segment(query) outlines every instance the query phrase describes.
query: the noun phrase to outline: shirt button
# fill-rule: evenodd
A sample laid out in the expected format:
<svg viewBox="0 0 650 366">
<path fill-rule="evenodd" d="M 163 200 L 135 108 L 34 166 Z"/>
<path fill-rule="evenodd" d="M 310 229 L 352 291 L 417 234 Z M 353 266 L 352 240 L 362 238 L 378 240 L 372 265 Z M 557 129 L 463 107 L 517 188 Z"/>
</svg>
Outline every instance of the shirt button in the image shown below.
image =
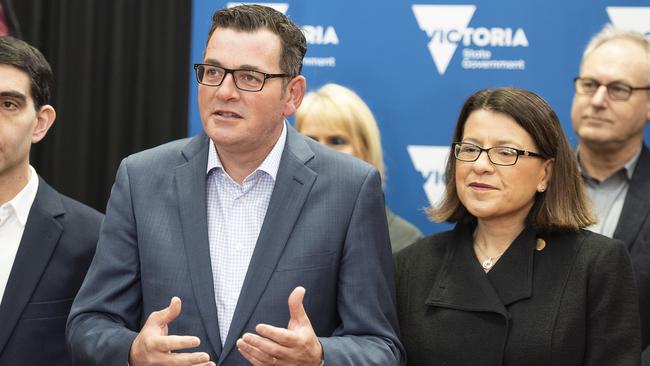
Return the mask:
<svg viewBox="0 0 650 366">
<path fill-rule="evenodd" d="M 0 224 L 2 224 L 10 217 L 10 213 L 8 209 L 7 208 L 4 208 L 0 209 Z"/>
</svg>

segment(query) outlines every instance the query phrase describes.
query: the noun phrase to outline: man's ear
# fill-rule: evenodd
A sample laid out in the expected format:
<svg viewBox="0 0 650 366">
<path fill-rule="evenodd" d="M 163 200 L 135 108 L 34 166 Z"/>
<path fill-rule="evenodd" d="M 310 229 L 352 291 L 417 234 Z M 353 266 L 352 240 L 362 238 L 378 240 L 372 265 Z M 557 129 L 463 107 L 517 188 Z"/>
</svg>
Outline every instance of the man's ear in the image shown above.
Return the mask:
<svg viewBox="0 0 650 366">
<path fill-rule="evenodd" d="M 284 98 L 286 98 L 285 104 L 284 115 L 286 117 L 294 114 L 300 105 L 304 96 L 306 92 L 306 80 L 303 75 L 298 75 L 291 80 L 286 87 Z"/>
<path fill-rule="evenodd" d="M 54 108 L 50 105 L 43 105 L 37 113 L 36 116 L 37 120 L 36 125 L 32 137 L 32 143 L 36 143 L 42 140 L 46 135 L 48 131 L 54 122 L 56 118 L 56 113 Z"/>
</svg>

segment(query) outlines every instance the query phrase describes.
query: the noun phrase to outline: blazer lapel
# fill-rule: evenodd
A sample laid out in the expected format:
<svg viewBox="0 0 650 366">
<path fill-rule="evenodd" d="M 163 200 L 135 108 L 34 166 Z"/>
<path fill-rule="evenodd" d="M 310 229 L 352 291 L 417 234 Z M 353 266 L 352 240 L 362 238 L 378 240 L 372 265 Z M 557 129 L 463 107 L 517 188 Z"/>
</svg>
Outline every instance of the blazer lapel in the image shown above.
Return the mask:
<svg viewBox="0 0 650 366">
<path fill-rule="evenodd" d="M 221 341 L 218 329 L 218 321 L 213 284 L 213 278 L 210 257 L 206 211 L 206 175 L 209 140 L 207 136 L 202 133 L 191 140 L 182 152 L 188 162 L 175 168 L 175 178 L 181 224 L 191 281 L 196 303 L 202 318 L 210 342 L 218 358 L 221 351 Z"/>
<path fill-rule="evenodd" d="M 25 228 L 8 281 L 0 309 L 0 354 L 4 348 L 25 307 L 30 299 L 39 282 L 40 278 L 50 259 L 57 245 L 63 230 L 63 228 L 56 218 L 65 214 L 65 210 L 57 193 L 39 177 L 39 184 L 38 191 L 29 213 Z"/>
<path fill-rule="evenodd" d="M 443 267 L 426 301 L 427 305 L 472 311 L 483 311 L 494 312 L 507 317 L 507 312 L 501 299 L 478 262 L 472 247 L 471 229 L 463 224 L 457 224 L 453 240 L 454 244 L 450 245 L 446 256 L 443 262 Z"/>
<path fill-rule="evenodd" d="M 509 305 L 517 301 L 528 298 L 532 296 L 533 267 L 533 263 L 536 241 L 536 231 L 530 227 L 526 227 L 514 241 L 500 259 L 495 267 L 488 273 L 488 277 L 504 305 Z"/>
<path fill-rule="evenodd" d="M 238 337 L 245 327 L 265 289 L 281 256 L 288 239 L 316 178 L 316 173 L 304 165 L 314 156 L 312 151 L 296 132 L 288 125 L 287 140 L 282 156 L 274 188 L 260 233 L 248 269 L 221 357 L 220 363 L 226 358 L 231 351 Z"/>
<path fill-rule="evenodd" d="M 629 251 L 638 236 L 643 223 L 650 212 L 650 200 L 647 193 L 650 192 L 650 152 L 647 147 L 643 145 L 636 167 L 634 171 L 617 226 L 613 237 L 625 242 Z"/>
</svg>

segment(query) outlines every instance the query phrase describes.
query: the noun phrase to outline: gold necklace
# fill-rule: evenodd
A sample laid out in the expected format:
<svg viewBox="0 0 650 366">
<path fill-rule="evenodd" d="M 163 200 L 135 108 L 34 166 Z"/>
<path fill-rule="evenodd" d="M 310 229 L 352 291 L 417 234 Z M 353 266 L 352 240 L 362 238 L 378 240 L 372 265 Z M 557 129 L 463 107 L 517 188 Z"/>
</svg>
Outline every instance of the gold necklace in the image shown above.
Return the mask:
<svg viewBox="0 0 650 366">
<path fill-rule="evenodd" d="M 476 242 L 474 245 L 479 251 L 483 256 L 487 257 L 488 258 L 480 263 L 482 267 L 486 272 L 490 270 L 494 265 L 498 259 L 502 256 L 504 252 L 503 252 L 496 256 L 492 257 L 488 256 L 480 247 Z"/>
</svg>

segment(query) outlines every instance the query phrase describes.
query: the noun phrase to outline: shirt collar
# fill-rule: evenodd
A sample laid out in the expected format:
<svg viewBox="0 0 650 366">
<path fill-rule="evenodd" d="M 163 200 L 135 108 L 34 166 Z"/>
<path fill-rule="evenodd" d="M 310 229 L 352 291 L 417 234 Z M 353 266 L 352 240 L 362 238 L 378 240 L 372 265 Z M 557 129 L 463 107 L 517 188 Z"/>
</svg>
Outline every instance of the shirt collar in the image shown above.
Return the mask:
<svg viewBox="0 0 650 366">
<path fill-rule="evenodd" d="M 11 206 L 14 210 L 19 223 L 23 226 L 25 226 L 30 210 L 36 196 L 38 188 L 39 180 L 34 168 L 30 164 L 29 168 L 31 177 L 28 182 L 18 194 L 4 205 L 6 207 Z"/>
<path fill-rule="evenodd" d="M 623 171 L 627 180 L 631 180 L 635 169 L 639 159 L 642 148 L 637 153 L 620 168 L 617 172 Z M 579 171 L 583 177 L 587 178 L 592 179 L 583 168 L 579 158 L 579 147 L 576 151 L 576 155 L 578 163 L 578 167 Z"/>
<path fill-rule="evenodd" d="M 637 164 L 640 156 L 641 150 L 639 150 L 639 152 L 634 155 L 629 161 L 624 164 L 624 168 L 626 171 L 626 175 L 629 181 L 630 180 L 631 180 Z"/>
<path fill-rule="evenodd" d="M 282 154 L 286 143 L 287 133 L 286 120 L 283 124 L 283 128 L 280 136 L 273 148 L 260 165 L 255 170 L 252 174 L 258 171 L 263 171 L 270 175 L 275 182 Z M 210 141 L 210 145 L 208 153 L 208 160 L 206 174 L 210 172 L 212 169 L 217 168 L 223 169 L 223 166 L 219 158 L 214 142 Z"/>
</svg>

